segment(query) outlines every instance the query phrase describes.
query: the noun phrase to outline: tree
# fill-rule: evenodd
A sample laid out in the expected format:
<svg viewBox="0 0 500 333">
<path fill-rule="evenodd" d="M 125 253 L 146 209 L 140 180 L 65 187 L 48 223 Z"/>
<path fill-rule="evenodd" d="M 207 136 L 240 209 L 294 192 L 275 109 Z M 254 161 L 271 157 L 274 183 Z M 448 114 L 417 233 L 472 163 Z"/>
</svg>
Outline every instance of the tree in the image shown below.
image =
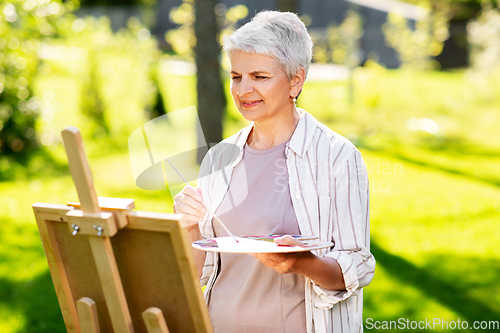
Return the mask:
<svg viewBox="0 0 500 333">
<path fill-rule="evenodd" d="M 449 37 L 449 21 L 450 15 L 449 6 L 443 6 L 433 11 L 432 2 L 428 0 L 421 0 L 419 3 L 421 13 L 418 19 L 415 23 L 415 29 L 412 28 L 408 20 L 397 12 L 388 13 L 387 21 L 382 28 L 386 41 L 397 53 L 401 64 L 401 68 L 416 70 L 430 70 L 439 67 L 439 63 L 432 58 L 442 53 L 444 43 Z"/>
<path fill-rule="evenodd" d="M 156 3 L 158 1 L 154 0 L 80 0 L 81 7 L 82 6 L 132 6 L 151 5 Z"/>
<path fill-rule="evenodd" d="M 292 12 L 297 13 L 298 11 L 298 7 L 297 5 L 298 1 L 296 0 L 277 0 L 279 10 L 285 12 Z"/>
<path fill-rule="evenodd" d="M 195 21 L 194 28 L 196 40 L 195 53 L 195 59 L 197 67 L 197 90 L 198 112 L 199 119 L 203 130 L 205 139 L 208 144 L 212 143 L 216 143 L 222 140 L 222 120 L 227 103 L 220 74 L 220 64 L 219 60 L 220 52 L 220 48 L 217 37 L 216 15 L 214 9 L 216 4 L 215 0 L 199 0 L 195 2 Z M 197 158 L 199 163 L 203 157 L 203 153 L 199 152 Z"/>
<path fill-rule="evenodd" d="M 0 0 L 0 153 L 17 153 L 29 150 L 37 146 L 36 121 L 41 110 L 41 102 L 33 96 L 32 81 L 40 63 L 38 52 L 41 44 L 50 44 L 53 37 L 59 37 L 65 33 L 61 28 L 68 24 L 63 15 L 74 8 L 74 4 L 69 0 L 63 4 L 59 1 L 24 1 Z"/>
<path fill-rule="evenodd" d="M 486 97 L 495 98 L 500 93 L 500 0 L 492 1 L 494 0 L 485 0 L 482 5 L 482 9 L 478 17 L 470 22 L 467 27 L 468 39 L 470 45 L 471 57 L 471 66 L 469 70 L 470 77 L 477 87 L 480 94 Z"/>
</svg>

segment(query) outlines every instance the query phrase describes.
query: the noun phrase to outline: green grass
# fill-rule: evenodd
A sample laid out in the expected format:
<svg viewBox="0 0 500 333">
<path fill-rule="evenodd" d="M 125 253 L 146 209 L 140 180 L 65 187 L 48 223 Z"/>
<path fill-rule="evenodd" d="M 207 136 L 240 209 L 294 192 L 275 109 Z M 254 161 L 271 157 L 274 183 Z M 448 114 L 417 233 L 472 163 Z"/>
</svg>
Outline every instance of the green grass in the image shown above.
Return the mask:
<svg viewBox="0 0 500 333">
<path fill-rule="evenodd" d="M 401 172 L 386 174 L 374 172 L 370 176 L 372 184 L 371 221 L 372 249 L 378 264 L 376 277 L 366 292 L 365 318 L 379 318 L 383 320 L 439 318 L 470 320 L 494 320 L 500 312 L 500 298 L 498 282 L 499 266 L 498 235 L 498 222 L 500 218 L 500 192 L 497 185 L 492 185 L 431 167 L 414 164 L 394 158 L 380 157 L 372 152 L 363 152 L 369 169 L 372 163 L 404 164 Z"/>
<path fill-rule="evenodd" d="M 338 132 L 356 142 L 366 163 L 371 183 L 371 232 L 372 250 L 377 260 L 377 270 L 372 284 L 365 289 L 364 317 L 379 320 L 442 318 L 446 320 L 500 320 L 500 252 L 498 248 L 500 212 L 500 142 L 496 127 L 500 120 L 500 96 L 484 97 L 468 82 L 464 72 L 409 75 L 396 71 L 373 71 L 361 69 L 355 73 L 354 104 L 348 102 L 348 85 L 342 82 L 308 82 L 299 100 L 299 105 Z M 66 163 L 63 147 L 58 143 L 27 160 L 0 159 L 0 333 L 65 332 L 64 327 L 31 208 L 34 202 L 61 203 L 78 200 Z M 83 133 L 98 195 L 134 198 L 138 210 L 172 212 L 172 201 L 165 191 L 146 191 L 136 187 L 127 150 L 127 135 L 147 118 L 141 110 L 140 95 L 133 79 L 115 77 L 105 81 L 106 100 L 117 122 L 110 122 L 113 137 L 96 140 Z M 78 112 L 79 88 L 75 77 L 59 73 L 39 78 L 36 91 L 42 100 L 48 90 L 53 92 L 56 117 L 40 122 L 40 130 L 55 135 L 66 126 L 76 123 L 84 131 L 89 126 Z M 162 90 L 169 112 L 195 104 L 195 79 L 163 73 Z M 439 124 L 441 131 L 436 135 L 407 129 L 410 118 L 431 118 Z M 231 135 L 247 123 L 237 113 L 228 94 L 229 107 L 225 123 L 224 136 Z"/>
</svg>

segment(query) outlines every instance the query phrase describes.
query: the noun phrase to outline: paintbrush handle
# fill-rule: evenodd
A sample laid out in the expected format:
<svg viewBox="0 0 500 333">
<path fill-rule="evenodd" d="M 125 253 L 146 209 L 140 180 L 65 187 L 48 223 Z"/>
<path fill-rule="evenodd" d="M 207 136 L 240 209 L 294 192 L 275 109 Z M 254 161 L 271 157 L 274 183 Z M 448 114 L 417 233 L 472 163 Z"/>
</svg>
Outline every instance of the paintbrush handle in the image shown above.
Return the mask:
<svg viewBox="0 0 500 333">
<path fill-rule="evenodd" d="M 205 202 L 206 201 L 202 200 L 203 205 L 205 206 L 207 210 L 219 223 L 224 229 L 228 235 L 230 235 L 237 243 L 238 241 L 236 238 L 229 230 L 225 225 L 215 214 L 208 206 Z"/>
<path fill-rule="evenodd" d="M 203 199 L 202 202 L 203 204 L 207 210 L 220 224 L 228 234 L 229 235 L 237 242 L 239 241 L 236 238 L 228 229 L 224 224 L 207 205 Z M 172 163 L 167 157 L 166 159 L 168 162 L 182 179 L 186 184 L 190 186 L 190 185 L 187 181 Z"/>
</svg>

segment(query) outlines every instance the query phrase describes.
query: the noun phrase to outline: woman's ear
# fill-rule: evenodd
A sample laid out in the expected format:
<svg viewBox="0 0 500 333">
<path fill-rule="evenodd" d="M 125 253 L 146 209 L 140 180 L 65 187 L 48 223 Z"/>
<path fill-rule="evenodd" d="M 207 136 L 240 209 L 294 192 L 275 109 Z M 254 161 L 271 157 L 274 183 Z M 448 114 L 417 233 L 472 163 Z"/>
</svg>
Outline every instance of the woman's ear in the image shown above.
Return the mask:
<svg viewBox="0 0 500 333">
<path fill-rule="evenodd" d="M 306 75 L 305 69 L 302 66 L 293 78 L 292 76 L 290 94 L 291 99 L 292 98 L 296 98 L 300 93 L 303 87 L 305 81 Z"/>
</svg>

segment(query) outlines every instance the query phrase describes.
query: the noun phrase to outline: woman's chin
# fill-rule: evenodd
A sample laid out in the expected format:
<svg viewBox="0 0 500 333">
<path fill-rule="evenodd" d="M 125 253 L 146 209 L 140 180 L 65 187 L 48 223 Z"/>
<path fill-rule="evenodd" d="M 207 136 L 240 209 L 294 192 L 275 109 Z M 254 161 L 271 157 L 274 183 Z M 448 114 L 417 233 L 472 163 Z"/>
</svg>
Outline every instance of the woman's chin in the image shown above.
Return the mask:
<svg viewBox="0 0 500 333">
<path fill-rule="evenodd" d="M 261 118 L 262 114 L 262 113 L 255 110 L 247 109 L 239 109 L 240 114 L 248 121 L 255 121 Z"/>
</svg>

